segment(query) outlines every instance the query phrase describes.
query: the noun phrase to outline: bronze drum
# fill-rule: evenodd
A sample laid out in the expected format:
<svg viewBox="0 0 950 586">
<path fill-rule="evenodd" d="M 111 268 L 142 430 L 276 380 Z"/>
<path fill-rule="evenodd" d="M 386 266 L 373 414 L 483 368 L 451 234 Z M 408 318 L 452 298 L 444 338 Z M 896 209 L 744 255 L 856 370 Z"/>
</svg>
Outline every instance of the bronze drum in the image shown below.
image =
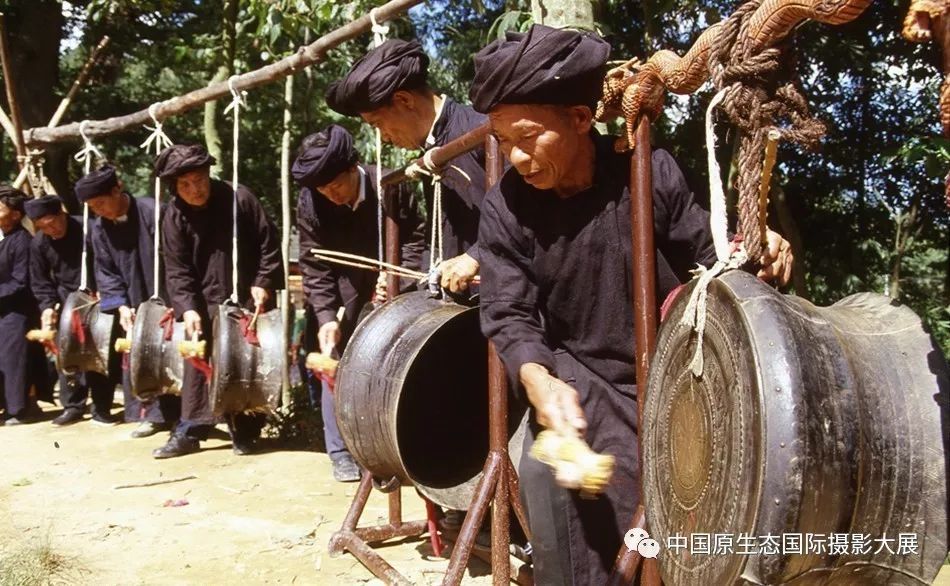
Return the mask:
<svg viewBox="0 0 950 586">
<path fill-rule="evenodd" d="M 149 299 L 141 304 L 138 308 L 132 334 L 132 343 L 130 353 L 130 373 L 133 392 L 139 399 L 149 401 L 163 394 L 179 395 L 181 391 L 184 359 L 178 350 L 178 343 L 184 339 L 184 323 L 175 321 L 171 309 L 160 299 Z"/>
<path fill-rule="evenodd" d="M 257 344 L 249 342 L 245 334 L 245 326 L 252 316 L 251 312 L 230 304 L 221 304 L 213 321 L 212 379 L 210 383 L 210 398 L 214 414 L 219 415 L 249 411 L 268 412 L 277 408 L 282 388 L 283 374 L 287 367 L 287 354 L 284 335 L 284 327 L 280 310 L 276 309 L 260 314 L 256 323 Z"/>
<path fill-rule="evenodd" d="M 488 452 L 487 341 L 481 336 L 477 308 L 437 299 L 422 291 L 404 294 L 374 310 L 355 330 L 339 363 L 335 391 L 335 411 L 341 435 L 355 460 L 385 484 L 393 477 L 416 488 L 436 504 L 461 511 L 469 507 Z M 510 414 L 509 446 L 516 468 L 520 457 L 523 434 L 522 411 Z"/>
<path fill-rule="evenodd" d="M 948 364 L 912 310 L 878 294 L 857 294 L 828 307 L 817 307 L 797 297 L 782 295 L 747 273 L 732 271 L 710 284 L 703 350 L 705 365 L 703 378 L 695 378 L 689 369 L 697 336 L 679 323 L 689 294 L 681 295 L 661 328 L 649 378 L 642 433 L 645 501 L 649 534 L 661 544 L 660 567 L 666 585 L 785 584 L 930 584 L 947 554 L 947 520 Z"/>
<path fill-rule="evenodd" d="M 63 304 L 60 313 L 56 342 L 59 352 L 56 365 L 63 372 L 89 371 L 108 375 L 109 358 L 113 335 L 114 316 L 100 312 L 99 298 L 87 291 L 75 291 L 68 296 Z"/>
</svg>

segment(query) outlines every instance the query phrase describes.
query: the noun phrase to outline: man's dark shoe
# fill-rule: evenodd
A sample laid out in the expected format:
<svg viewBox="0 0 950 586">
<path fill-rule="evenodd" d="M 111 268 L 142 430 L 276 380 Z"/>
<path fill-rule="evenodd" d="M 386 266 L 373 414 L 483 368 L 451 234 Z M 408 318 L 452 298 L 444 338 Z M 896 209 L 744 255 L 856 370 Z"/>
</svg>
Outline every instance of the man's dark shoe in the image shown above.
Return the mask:
<svg viewBox="0 0 950 586">
<path fill-rule="evenodd" d="M 256 441 L 238 441 L 234 440 L 236 441 L 232 441 L 232 446 L 234 454 L 242 456 L 253 454 L 256 450 Z"/>
<path fill-rule="evenodd" d="M 349 454 L 345 454 L 332 462 L 333 474 L 335 480 L 339 482 L 355 482 L 360 480 L 361 476 L 361 470 Z"/>
<path fill-rule="evenodd" d="M 184 436 L 173 434 L 164 446 L 153 450 L 152 454 L 155 459 L 166 459 L 194 453 L 200 451 L 200 445 L 198 440 Z"/>
<path fill-rule="evenodd" d="M 92 416 L 91 420 L 94 425 L 111 427 L 118 424 L 118 420 L 108 412 L 104 413 L 94 412 Z"/>
<path fill-rule="evenodd" d="M 130 437 L 138 439 L 152 436 L 160 432 L 168 429 L 167 424 L 158 423 L 149 421 L 142 421 L 130 435 Z"/>
<path fill-rule="evenodd" d="M 64 426 L 76 423 L 83 420 L 83 414 L 80 409 L 72 408 L 67 408 L 58 416 L 52 420 L 52 425 Z"/>
</svg>

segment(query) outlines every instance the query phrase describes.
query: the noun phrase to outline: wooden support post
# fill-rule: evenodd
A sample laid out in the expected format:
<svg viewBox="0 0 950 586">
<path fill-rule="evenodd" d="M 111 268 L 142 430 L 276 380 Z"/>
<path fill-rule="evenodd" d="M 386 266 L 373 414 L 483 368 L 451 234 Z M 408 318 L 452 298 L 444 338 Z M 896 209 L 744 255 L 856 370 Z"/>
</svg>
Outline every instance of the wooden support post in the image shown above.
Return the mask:
<svg viewBox="0 0 950 586">
<path fill-rule="evenodd" d="M 26 167 L 25 157 L 27 153 L 23 136 L 22 120 L 14 84 L 11 58 L 9 47 L 6 20 L 4 14 L 0 13 L 0 60 L 2 64 L 6 93 L 10 110 L 10 115 L 14 133 L 12 137 L 18 159 L 18 168 L 22 170 Z M 28 182 L 24 186 L 26 194 L 32 194 L 31 187 Z"/>
</svg>

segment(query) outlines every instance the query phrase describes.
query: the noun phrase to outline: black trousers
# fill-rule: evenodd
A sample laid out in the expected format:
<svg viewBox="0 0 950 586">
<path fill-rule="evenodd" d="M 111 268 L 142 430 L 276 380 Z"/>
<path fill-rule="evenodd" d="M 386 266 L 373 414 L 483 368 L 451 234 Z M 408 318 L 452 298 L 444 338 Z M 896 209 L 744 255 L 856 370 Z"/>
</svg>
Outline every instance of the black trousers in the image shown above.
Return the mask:
<svg viewBox="0 0 950 586">
<path fill-rule="evenodd" d="M 29 381 L 28 377 L 30 362 L 27 358 L 30 354 L 29 342 L 25 338 L 30 322 L 29 317 L 25 314 L 14 312 L 0 314 L 0 387 L 6 412 L 9 416 L 18 417 L 24 415 L 29 405 Z"/>
<path fill-rule="evenodd" d="M 530 448 L 540 430 L 533 409 L 519 469 L 521 497 L 526 510 L 532 535 L 532 554 L 535 582 L 540 585 L 571 584 L 577 586 L 597 586 L 606 583 L 625 533 L 630 527 L 639 499 L 639 476 L 636 427 L 637 409 L 634 384 L 619 389 L 609 384 L 566 353 L 557 352 L 557 376 L 577 389 L 588 426 L 585 438 L 595 452 L 615 456 L 614 474 L 606 491 L 595 498 L 582 498 L 578 492 L 559 487 L 550 468 L 530 456 Z"/>
<path fill-rule="evenodd" d="M 87 399 L 91 394 L 94 412 L 106 414 L 110 412 L 113 400 L 114 386 L 108 377 L 100 373 L 94 372 L 84 372 L 73 374 L 61 373 L 59 375 L 59 394 L 60 402 L 65 409 L 77 409 L 85 412 Z"/>
</svg>

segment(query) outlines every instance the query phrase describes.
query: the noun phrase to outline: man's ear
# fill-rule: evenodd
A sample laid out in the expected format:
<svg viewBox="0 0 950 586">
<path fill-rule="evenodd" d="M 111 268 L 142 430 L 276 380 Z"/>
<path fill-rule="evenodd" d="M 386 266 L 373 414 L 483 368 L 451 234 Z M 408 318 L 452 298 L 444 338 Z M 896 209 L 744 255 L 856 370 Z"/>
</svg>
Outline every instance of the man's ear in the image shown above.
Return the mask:
<svg viewBox="0 0 950 586">
<path fill-rule="evenodd" d="M 411 110 L 415 110 L 415 98 L 412 93 L 405 90 L 398 90 L 392 95 L 391 101 L 394 106 L 400 106 L 405 109 Z"/>
<path fill-rule="evenodd" d="M 590 107 L 582 105 L 576 105 L 568 107 L 568 113 L 572 124 L 577 134 L 582 135 L 588 134 L 593 125 L 593 113 Z"/>
</svg>

